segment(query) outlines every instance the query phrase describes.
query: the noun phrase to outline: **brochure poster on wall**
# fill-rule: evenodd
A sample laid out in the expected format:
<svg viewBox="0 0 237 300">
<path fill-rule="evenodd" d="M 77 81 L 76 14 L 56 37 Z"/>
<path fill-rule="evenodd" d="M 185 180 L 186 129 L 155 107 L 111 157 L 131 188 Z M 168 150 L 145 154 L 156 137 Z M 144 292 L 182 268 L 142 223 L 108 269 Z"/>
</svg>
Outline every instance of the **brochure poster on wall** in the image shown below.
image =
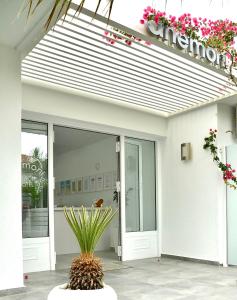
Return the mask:
<svg viewBox="0 0 237 300">
<path fill-rule="evenodd" d="M 71 180 L 71 193 L 76 193 L 77 191 L 77 181 L 75 180 Z"/>
<path fill-rule="evenodd" d="M 66 187 L 65 185 L 65 193 L 68 194 L 71 192 L 71 180 L 66 180 L 65 183 Z"/>
<path fill-rule="evenodd" d="M 90 176 L 89 179 L 89 190 L 90 192 L 94 192 L 96 188 L 96 178 L 93 174 L 93 176 Z"/>
<path fill-rule="evenodd" d="M 83 176 L 83 192 L 89 192 L 89 183 L 90 177 L 89 176 L 85 176 L 84 178 Z"/>
<path fill-rule="evenodd" d="M 83 183 L 82 178 L 83 177 L 81 177 L 77 179 L 77 192 L 82 192 L 83 189 L 82 188 Z"/>
<path fill-rule="evenodd" d="M 61 181 L 60 184 L 60 194 L 65 194 L 65 189 L 66 185 L 65 181 Z"/>
<path fill-rule="evenodd" d="M 112 188 L 112 172 L 107 172 L 109 173 L 104 173 L 104 190 L 108 190 Z"/>
<path fill-rule="evenodd" d="M 102 191 L 104 188 L 104 179 L 103 174 L 97 174 L 96 177 L 96 191 Z"/>
</svg>

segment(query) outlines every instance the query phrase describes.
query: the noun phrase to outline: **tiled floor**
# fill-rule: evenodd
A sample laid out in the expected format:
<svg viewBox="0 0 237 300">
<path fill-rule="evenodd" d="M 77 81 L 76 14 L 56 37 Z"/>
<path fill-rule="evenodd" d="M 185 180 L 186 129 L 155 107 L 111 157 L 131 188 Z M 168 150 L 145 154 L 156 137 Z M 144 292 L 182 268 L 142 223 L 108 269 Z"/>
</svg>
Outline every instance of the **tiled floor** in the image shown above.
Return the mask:
<svg viewBox="0 0 237 300">
<path fill-rule="evenodd" d="M 106 283 L 112 286 L 117 292 L 120 300 L 174 300 L 178 299 L 187 300 L 193 300 L 197 299 L 204 300 L 237 300 L 237 268 L 232 267 L 226 268 L 210 265 L 172 259 L 164 258 L 159 262 L 155 259 L 148 259 L 123 263 L 117 262 L 112 258 L 107 258 L 104 266 L 113 266 L 113 270 L 105 271 L 105 279 Z M 1 300 L 46 300 L 48 292 L 56 285 L 63 283 L 67 281 L 67 273 L 64 269 L 60 269 L 53 272 L 43 272 L 30 274 L 29 279 L 26 283 L 27 287 L 24 292 L 14 295 L 3 296 Z"/>
</svg>

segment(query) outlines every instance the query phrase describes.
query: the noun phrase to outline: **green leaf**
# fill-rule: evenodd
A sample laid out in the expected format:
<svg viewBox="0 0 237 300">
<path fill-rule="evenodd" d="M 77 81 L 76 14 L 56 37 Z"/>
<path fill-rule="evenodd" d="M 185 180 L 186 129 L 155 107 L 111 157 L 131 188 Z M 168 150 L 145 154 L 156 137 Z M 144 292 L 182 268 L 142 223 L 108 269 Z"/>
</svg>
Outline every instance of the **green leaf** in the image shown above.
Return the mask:
<svg viewBox="0 0 237 300">
<path fill-rule="evenodd" d="M 89 209 L 82 206 L 81 208 L 77 210 L 77 216 L 75 211 L 72 207 L 68 208 L 64 207 L 64 211 L 65 217 L 68 223 L 76 237 L 80 247 L 82 253 L 93 253 L 97 243 L 117 212 L 117 209 L 115 212 L 111 207 L 99 208 L 92 207 Z"/>
</svg>

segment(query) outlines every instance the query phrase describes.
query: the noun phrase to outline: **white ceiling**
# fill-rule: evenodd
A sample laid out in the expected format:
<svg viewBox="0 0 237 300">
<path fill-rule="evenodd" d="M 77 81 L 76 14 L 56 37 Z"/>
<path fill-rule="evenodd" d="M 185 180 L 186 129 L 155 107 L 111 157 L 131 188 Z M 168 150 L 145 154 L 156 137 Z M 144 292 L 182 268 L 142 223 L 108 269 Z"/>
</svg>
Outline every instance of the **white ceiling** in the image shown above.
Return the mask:
<svg viewBox="0 0 237 300">
<path fill-rule="evenodd" d="M 55 139 L 54 150 L 56 155 L 58 155 L 84 147 L 97 142 L 110 138 L 115 140 L 116 138 L 115 136 L 111 135 L 103 134 L 95 132 L 88 131 L 70 128 L 58 126 L 55 126 L 54 129 L 55 135 Z"/>
</svg>

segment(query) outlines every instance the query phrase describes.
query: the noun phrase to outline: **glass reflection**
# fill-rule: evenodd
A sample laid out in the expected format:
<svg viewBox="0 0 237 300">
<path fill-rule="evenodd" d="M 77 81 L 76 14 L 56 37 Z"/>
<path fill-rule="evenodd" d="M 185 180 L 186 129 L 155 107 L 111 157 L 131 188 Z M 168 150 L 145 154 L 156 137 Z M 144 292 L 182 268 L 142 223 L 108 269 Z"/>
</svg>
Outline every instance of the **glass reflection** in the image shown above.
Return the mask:
<svg viewBox="0 0 237 300">
<path fill-rule="evenodd" d="M 22 124 L 22 198 L 22 213 L 23 233 L 23 237 L 26 238 L 43 237 L 48 236 L 48 178 L 47 137 L 47 125 L 45 124 L 27 121 L 23 121 Z"/>
</svg>

